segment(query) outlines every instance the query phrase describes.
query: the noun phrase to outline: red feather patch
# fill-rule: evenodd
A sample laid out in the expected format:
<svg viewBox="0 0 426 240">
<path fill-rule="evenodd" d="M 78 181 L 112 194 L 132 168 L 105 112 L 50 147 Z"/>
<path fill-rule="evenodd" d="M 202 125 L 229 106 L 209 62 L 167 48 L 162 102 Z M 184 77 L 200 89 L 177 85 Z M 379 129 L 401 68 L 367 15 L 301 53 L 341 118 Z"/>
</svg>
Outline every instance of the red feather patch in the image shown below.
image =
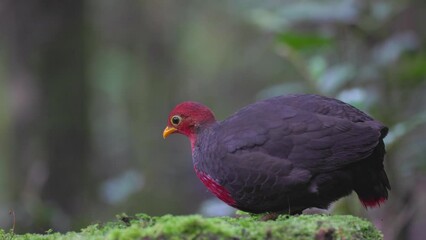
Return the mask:
<svg viewBox="0 0 426 240">
<path fill-rule="evenodd" d="M 235 206 L 236 205 L 236 201 L 232 198 L 229 192 L 222 186 L 216 182 L 213 178 L 201 171 L 199 171 L 195 166 L 194 168 L 196 173 L 198 177 L 209 190 L 211 192 L 217 196 L 220 199 L 226 203 L 231 206 Z"/>
<path fill-rule="evenodd" d="M 383 197 L 376 199 L 360 199 L 360 200 L 364 206 L 366 208 L 370 208 L 377 207 L 384 203 L 387 199 Z"/>
</svg>

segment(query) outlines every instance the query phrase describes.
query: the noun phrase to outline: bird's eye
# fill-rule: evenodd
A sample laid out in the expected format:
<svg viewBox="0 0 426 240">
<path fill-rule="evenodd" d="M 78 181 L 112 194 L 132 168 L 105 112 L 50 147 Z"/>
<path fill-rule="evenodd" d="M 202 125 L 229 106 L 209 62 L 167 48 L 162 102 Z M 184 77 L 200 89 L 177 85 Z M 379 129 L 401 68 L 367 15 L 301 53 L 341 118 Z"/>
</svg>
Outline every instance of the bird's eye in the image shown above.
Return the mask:
<svg viewBox="0 0 426 240">
<path fill-rule="evenodd" d="M 171 123 L 176 126 L 181 122 L 182 118 L 181 117 L 176 115 L 177 116 L 173 116 L 171 119 Z"/>
</svg>

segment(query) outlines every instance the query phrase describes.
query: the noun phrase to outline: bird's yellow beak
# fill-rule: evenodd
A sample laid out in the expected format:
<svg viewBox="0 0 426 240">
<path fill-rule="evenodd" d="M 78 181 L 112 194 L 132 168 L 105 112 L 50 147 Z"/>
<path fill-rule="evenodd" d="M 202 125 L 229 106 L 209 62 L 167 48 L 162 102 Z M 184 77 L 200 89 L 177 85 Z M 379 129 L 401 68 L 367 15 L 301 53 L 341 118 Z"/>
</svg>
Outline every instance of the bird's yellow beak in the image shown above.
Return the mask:
<svg viewBox="0 0 426 240">
<path fill-rule="evenodd" d="M 168 126 L 164 129 L 163 133 L 163 137 L 164 139 L 170 135 L 171 134 L 175 132 L 176 130 L 177 132 L 177 129 L 173 127 Z"/>
</svg>

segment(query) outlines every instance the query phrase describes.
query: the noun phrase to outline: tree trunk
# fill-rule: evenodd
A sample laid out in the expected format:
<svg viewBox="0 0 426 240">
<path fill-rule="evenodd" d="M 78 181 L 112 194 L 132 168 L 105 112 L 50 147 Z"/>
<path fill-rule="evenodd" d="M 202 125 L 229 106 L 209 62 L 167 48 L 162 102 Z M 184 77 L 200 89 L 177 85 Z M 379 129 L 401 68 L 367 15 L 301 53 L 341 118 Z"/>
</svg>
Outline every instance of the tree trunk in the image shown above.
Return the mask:
<svg viewBox="0 0 426 240">
<path fill-rule="evenodd" d="M 87 61 L 85 41 L 85 0 L 47 1 L 34 1 L 10 0 L 3 4 L 6 22 L 3 26 L 6 34 L 6 43 L 10 50 L 8 54 L 9 70 L 8 77 L 13 127 L 13 150 L 10 165 L 15 174 L 11 174 L 11 181 L 14 185 L 12 197 L 13 207 L 17 215 L 17 226 L 20 226 L 19 231 L 31 228 L 42 232 L 52 227 L 61 231 L 70 228 L 70 220 L 77 216 L 85 208 L 92 185 L 88 174 L 89 150 L 89 134 L 88 103 L 89 99 L 88 80 L 86 71 Z M 33 225 L 38 221 L 38 226 Z"/>
</svg>

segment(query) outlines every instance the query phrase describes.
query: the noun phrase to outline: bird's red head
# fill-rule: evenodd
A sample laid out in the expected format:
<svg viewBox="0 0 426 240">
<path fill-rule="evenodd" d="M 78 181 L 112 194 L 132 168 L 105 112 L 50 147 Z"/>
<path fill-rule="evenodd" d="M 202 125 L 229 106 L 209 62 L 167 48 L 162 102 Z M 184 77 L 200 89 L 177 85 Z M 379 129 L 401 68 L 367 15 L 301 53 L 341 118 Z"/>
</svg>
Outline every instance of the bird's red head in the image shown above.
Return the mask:
<svg viewBox="0 0 426 240">
<path fill-rule="evenodd" d="M 189 137 L 192 144 L 195 142 L 196 135 L 199 129 L 207 124 L 213 123 L 216 121 L 214 116 L 211 110 L 207 107 L 199 103 L 195 102 L 191 102 L 187 101 L 189 102 L 184 102 L 178 105 L 173 109 L 169 115 L 168 120 L 167 126 L 163 133 L 163 137 L 165 138 L 173 133 L 180 133 L 185 135 Z"/>
</svg>

